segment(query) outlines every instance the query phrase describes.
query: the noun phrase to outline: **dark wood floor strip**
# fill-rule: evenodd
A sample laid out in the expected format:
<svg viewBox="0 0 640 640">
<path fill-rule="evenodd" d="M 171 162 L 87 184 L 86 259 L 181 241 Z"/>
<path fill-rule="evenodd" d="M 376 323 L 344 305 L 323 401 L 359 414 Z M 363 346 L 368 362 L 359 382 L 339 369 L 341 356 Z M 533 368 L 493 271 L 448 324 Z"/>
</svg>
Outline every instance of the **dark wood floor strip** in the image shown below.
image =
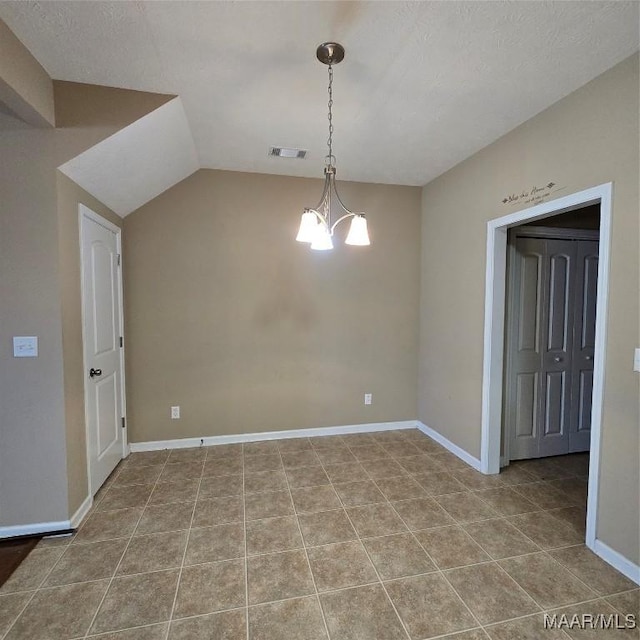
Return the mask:
<svg viewBox="0 0 640 640">
<path fill-rule="evenodd" d="M 0 541 L 0 586 L 3 585 L 36 545 L 39 541 L 40 537 L 32 537 Z"/>
</svg>

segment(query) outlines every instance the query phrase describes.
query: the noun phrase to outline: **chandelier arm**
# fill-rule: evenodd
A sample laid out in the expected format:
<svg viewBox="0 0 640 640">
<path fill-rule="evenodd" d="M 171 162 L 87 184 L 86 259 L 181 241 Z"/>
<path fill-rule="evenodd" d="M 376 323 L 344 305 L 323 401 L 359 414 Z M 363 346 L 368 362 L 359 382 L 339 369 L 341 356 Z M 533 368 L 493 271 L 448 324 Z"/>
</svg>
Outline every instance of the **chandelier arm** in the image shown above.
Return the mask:
<svg viewBox="0 0 640 640">
<path fill-rule="evenodd" d="M 333 188 L 337 199 L 343 210 L 349 214 L 354 216 L 357 215 L 364 215 L 364 213 L 362 212 L 354 212 L 349 209 L 343 202 L 338 192 L 336 183 L 334 178 L 333 184 Z"/>
<path fill-rule="evenodd" d="M 318 203 L 314 209 L 317 214 L 319 209 L 320 210 L 325 203 L 328 195 L 330 191 L 330 175 L 326 173 L 325 177 L 325 181 L 322 195 Z"/>
<path fill-rule="evenodd" d="M 331 226 L 330 231 L 332 235 L 334 233 L 333 232 L 336 226 L 341 222 L 349 218 L 357 216 L 362 214 L 350 212 L 341 217 Z"/>
</svg>

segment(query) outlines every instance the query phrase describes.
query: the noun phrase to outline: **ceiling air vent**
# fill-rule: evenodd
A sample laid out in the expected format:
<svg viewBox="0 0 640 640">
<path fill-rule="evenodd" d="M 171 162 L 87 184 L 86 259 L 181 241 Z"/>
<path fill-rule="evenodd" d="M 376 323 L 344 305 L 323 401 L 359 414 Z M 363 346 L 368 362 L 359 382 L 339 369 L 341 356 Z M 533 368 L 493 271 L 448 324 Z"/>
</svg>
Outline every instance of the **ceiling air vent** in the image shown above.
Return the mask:
<svg viewBox="0 0 640 640">
<path fill-rule="evenodd" d="M 281 147 L 269 147 L 269 157 L 293 158 L 304 159 L 308 151 L 304 149 L 289 148 Z"/>
</svg>

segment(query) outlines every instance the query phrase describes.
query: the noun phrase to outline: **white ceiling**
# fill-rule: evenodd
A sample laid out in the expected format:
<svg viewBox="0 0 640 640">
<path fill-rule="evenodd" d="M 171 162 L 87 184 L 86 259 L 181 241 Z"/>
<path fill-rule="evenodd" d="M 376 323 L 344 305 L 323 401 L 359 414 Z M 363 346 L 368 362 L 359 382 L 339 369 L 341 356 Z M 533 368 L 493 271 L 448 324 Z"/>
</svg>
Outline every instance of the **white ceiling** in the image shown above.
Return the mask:
<svg viewBox="0 0 640 640">
<path fill-rule="evenodd" d="M 314 58 L 318 43 L 336 39 L 346 47 L 345 61 L 335 68 L 334 101 L 335 149 L 339 179 L 421 186 L 639 49 L 639 5 L 638 1 L 390 2 L 271 2 L 188 2 L 180 0 L 161 2 L 72 2 L 51 0 L 46 2 L 0 2 L 0 15 L 53 78 L 181 95 L 202 167 L 316 177 L 321 176 L 327 134 L 326 103 L 327 69 Z M 307 160 L 267 158 L 269 145 L 308 148 Z"/>
<path fill-rule="evenodd" d="M 60 166 L 60 170 L 122 218 L 197 170 L 199 166 L 197 154 L 181 99 L 177 97 L 173 99 Z"/>
</svg>

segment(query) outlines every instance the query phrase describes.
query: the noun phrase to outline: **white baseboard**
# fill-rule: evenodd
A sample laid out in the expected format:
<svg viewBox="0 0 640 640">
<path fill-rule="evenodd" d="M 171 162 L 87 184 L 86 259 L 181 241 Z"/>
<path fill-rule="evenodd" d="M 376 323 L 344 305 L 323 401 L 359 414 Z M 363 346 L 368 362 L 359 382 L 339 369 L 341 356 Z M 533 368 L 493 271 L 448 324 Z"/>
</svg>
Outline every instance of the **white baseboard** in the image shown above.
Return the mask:
<svg viewBox="0 0 640 640">
<path fill-rule="evenodd" d="M 138 452 L 171 449 L 190 448 L 195 447 L 237 443 L 241 443 L 289 438 L 295 438 L 375 432 L 404 429 L 416 428 L 416 420 L 375 423 L 315 428 L 227 435 L 202 437 L 130 443 L 130 452 Z"/>
<path fill-rule="evenodd" d="M 597 555 L 624 575 L 635 583 L 640 585 L 640 566 L 634 563 L 616 551 L 600 540 L 596 539 L 591 549 Z"/>
<path fill-rule="evenodd" d="M 15 537 L 67 531 L 77 528 L 90 509 L 93 503 L 93 498 L 88 496 L 69 520 L 36 523 L 30 524 L 0 527 L 0 539 L 3 539 Z"/>
<path fill-rule="evenodd" d="M 80 524 L 91 508 L 93 504 L 93 497 L 90 495 L 85 498 L 83 502 L 73 515 L 72 515 L 70 520 L 71 528 L 77 528 Z"/>
<path fill-rule="evenodd" d="M 0 539 L 31 535 L 61 531 L 66 531 L 72 528 L 70 520 L 61 521 L 45 522 L 22 525 L 0 527 Z"/>
<path fill-rule="evenodd" d="M 428 436 L 440 444 L 452 453 L 476 470 L 481 471 L 481 464 L 480 460 L 472 456 L 467 452 L 430 427 L 419 421 L 418 420 L 415 426 Z"/>
</svg>

